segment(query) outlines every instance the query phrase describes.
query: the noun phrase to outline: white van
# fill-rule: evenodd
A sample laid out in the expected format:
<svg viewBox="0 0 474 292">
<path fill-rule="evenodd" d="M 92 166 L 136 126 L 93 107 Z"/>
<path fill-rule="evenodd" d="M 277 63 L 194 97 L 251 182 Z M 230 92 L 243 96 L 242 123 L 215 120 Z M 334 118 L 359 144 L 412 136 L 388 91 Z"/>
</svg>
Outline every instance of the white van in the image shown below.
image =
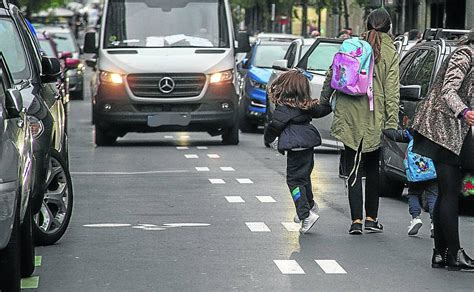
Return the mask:
<svg viewBox="0 0 474 292">
<path fill-rule="evenodd" d="M 86 32 L 84 49 L 85 53 L 95 53 L 96 57 L 86 62 L 96 70 L 92 88 L 93 120 L 95 127 L 95 141 L 98 146 L 113 144 L 118 137 L 130 132 L 205 131 L 214 136 L 221 135 L 224 144 L 236 145 L 239 141 L 238 120 L 238 102 L 235 57 L 238 52 L 246 52 L 250 50 L 248 34 L 240 31 L 235 42 L 231 10 L 228 0 L 109 0 L 105 2 L 99 38 L 95 32 Z"/>
</svg>

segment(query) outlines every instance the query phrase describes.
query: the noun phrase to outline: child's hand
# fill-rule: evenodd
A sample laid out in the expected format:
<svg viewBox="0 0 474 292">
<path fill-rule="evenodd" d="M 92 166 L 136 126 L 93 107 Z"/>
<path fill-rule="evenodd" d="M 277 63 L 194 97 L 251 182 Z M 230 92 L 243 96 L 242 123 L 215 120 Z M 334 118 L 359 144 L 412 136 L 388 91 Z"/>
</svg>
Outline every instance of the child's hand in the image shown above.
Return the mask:
<svg viewBox="0 0 474 292">
<path fill-rule="evenodd" d="M 269 144 L 271 149 L 278 151 L 278 136 L 274 141 Z"/>
</svg>

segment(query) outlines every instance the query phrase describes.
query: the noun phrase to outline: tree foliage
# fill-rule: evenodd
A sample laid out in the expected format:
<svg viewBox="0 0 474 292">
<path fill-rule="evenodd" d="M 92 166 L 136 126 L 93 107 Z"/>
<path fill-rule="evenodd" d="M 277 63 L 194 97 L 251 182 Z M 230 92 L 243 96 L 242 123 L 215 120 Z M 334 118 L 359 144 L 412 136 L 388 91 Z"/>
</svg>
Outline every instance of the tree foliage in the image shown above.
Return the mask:
<svg viewBox="0 0 474 292">
<path fill-rule="evenodd" d="M 18 0 L 20 6 L 22 7 L 26 7 L 26 8 L 29 13 L 41 11 L 40 10 L 46 9 L 50 7 L 57 7 L 61 6 L 65 4 L 66 0 Z"/>
</svg>

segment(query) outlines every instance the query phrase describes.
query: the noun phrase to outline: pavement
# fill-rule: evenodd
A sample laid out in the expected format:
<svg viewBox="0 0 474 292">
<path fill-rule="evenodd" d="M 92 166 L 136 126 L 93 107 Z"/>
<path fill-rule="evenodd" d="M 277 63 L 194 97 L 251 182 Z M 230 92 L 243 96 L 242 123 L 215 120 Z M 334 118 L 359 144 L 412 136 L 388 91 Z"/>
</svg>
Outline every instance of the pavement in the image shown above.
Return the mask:
<svg viewBox="0 0 474 292">
<path fill-rule="evenodd" d="M 300 235 L 297 225 L 292 222 L 295 211 L 285 180 L 286 157 L 264 147 L 261 133 L 241 135 L 241 143 L 237 146 L 221 146 L 219 137 L 213 138 L 205 133 L 178 133 L 128 134 L 112 147 L 94 147 L 90 96 L 83 101 L 72 101 L 70 105 L 69 137 L 70 161 L 74 190 L 74 212 L 69 228 L 63 238 L 55 245 L 35 249 L 40 261 L 35 271 L 37 291 L 312 291 L 474 291 L 473 273 L 431 269 L 430 264 L 433 243 L 430 237 L 430 221 L 427 213 L 422 216 L 424 224 L 418 237 L 407 237 L 409 219 L 407 203 L 402 199 L 380 198 L 380 221 L 385 225 L 385 233 L 349 236 L 350 214 L 343 182 L 338 176 L 338 153 L 327 151 L 316 153 L 313 184 L 321 216 L 310 234 Z M 469 254 L 474 254 L 474 213 L 472 208 L 460 218 L 461 242 Z"/>
</svg>

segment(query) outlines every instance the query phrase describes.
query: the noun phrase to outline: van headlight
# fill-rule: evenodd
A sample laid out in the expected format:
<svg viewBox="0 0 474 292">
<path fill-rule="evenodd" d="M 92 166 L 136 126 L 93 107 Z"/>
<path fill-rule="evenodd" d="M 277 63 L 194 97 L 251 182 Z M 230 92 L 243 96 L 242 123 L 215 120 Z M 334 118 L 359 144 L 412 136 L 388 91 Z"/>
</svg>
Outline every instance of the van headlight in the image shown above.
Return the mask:
<svg viewBox="0 0 474 292">
<path fill-rule="evenodd" d="M 121 74 L 104 71 L 101 71 L 100 74 L 100 81 L 106 83 L 118 84 L 122 84 L 123 82 L 123 77 Z"/>
<path fill-rule="evenodd" d="M 33 116 L 28 116 L 29 126 L 32 135 L 34 139 L 38 139 L 42 134 L 44 131 L 44 126 L 41 120 Z"/>
<path fill-rule="evenodd" d="M 266 84 L 262 83 L 259 82 L 251 78 L 248 78 L 249 82 L 249 83 L 252 87 L 260 89 L 266 91 Z"/>
<path fill-rule="evenodd" d="M 211 84 L 229 81 L 233 80 L 233 70 L 228 70 L 226 71 L 218 72 L 210 75 L 210 82 Z"/>
</svg>

